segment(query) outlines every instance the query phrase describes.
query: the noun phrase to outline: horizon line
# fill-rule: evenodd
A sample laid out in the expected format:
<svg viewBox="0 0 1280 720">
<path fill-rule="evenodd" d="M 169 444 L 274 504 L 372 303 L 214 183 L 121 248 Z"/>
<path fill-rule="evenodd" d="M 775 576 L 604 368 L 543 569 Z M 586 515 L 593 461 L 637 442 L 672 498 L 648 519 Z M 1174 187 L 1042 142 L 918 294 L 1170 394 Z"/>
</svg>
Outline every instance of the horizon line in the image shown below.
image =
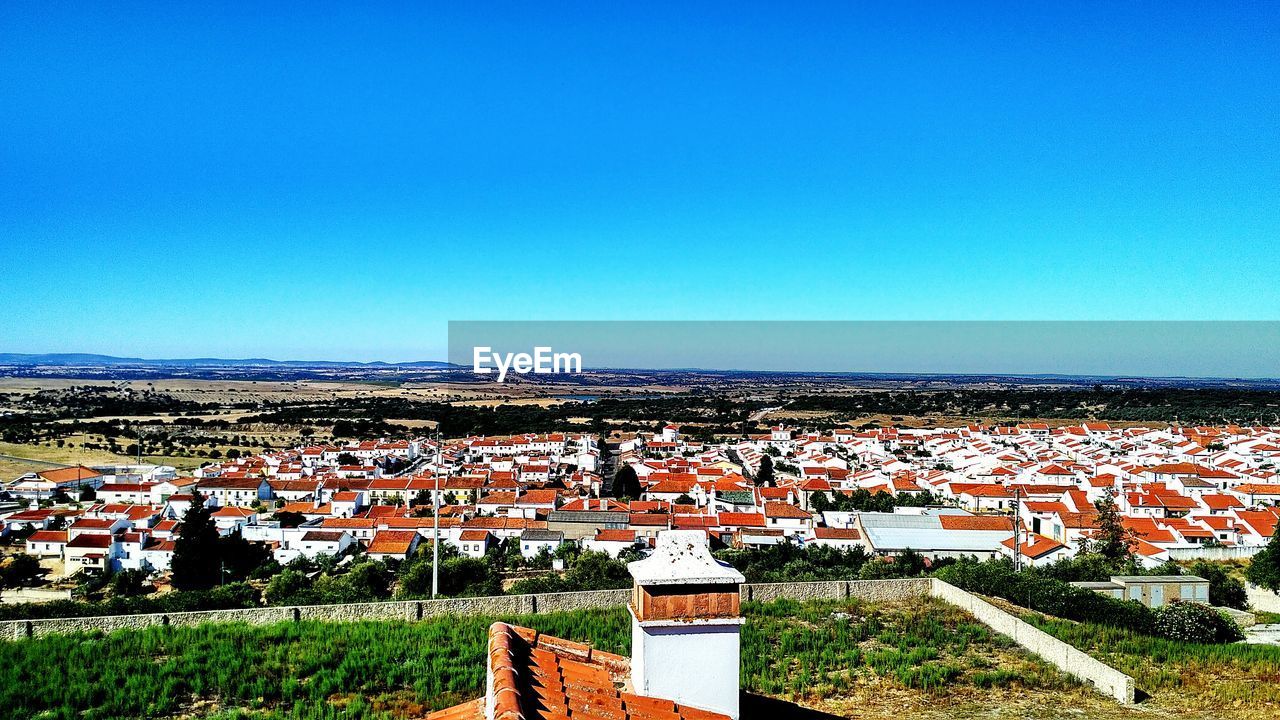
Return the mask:
<svg viewBox="0 0 1280 720">
<path fill-rule="evenodd" d="M 829 370 L 811 369 L 799 370 L 699 367 L 658 367 L 595 366 L 582 368 L 587 371 L 743 373 L 901 378 L 926 377 L 984 377 L 1007 378 L 1119 380 L 1199 380 L 1269 382 L 1280 382 L 1280 376 L 1193 375 L 1149 375 L 1130 373 L 1010 372 L 1003 371 L 957 372 L 940 370 L 911 372 L 884 370 Z M 123 365 L 142 363 L 164 367 L 168 364 L 185 363 L 200 367 L 217 367 L 223 364 L 238 364 L 248 367 L 264 367 L 268 365 L 331 365 L 351 367 L 376 365 L 390 367 L 410 365 L 434 365 L 443 370 L 464 369 L 470 366 L 442 360 L 417 360 L 395 361 L 378 360 L 290 359 L 280 360 L 262 357 L 226 358 L 207 356 L 171 358 L 142 358 L 83 352 L 27 353 L 0 352 L 0 365 L 15 365 L 31 367 L 71 367 L 108 366 L 110 361 Z M 65 363 L 42 363 L 34 360 L 41 358 L 65 358 Z M 76 357 L 85 358 L 79 365 L 71 361 Z M 33 360 L 28 362 L 12 362 L 17 359 Z"/>
</svg>

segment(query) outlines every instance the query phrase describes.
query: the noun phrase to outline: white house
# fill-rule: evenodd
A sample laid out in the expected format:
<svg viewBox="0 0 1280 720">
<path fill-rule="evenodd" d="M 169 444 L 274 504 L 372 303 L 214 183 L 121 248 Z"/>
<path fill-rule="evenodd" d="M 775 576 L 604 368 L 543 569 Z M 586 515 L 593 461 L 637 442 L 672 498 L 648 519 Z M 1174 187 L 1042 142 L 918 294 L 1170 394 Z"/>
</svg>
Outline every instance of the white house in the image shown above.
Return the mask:
<svg viewBox="0 0 1280 720">
<path fill-rule="evenodd" d="M 27 538 L 25 552 L 36 557 L 54 557 L 61 558 L 65 547 L 68 541 L 68 533 L 64 530 L 39 530 Z"/>
<path fill-rule="evenodd" d="M 616 559 L 620 553 L 626 550 L 636 548 L 638 543 L 635 530 L 623 529 L 601 529 L 596 530 L 595 536 L 591 538 L 584 538 L 581 543 L 583 548 L 590 551 L 605 553 Z"/>
<path fill-rule="evenodd" d="M 331 531 L 306 528 L 296 528 L 284 532 L 281 546 L 275 550 L 274 557 L 280 564 L 285 564 L 300 556 L 312 559 L 321 555 L 339 556 L 346 552 L 355 542 L 352 535 L 344 531 Z"/>
<path fill-rule="evenodd" d="M 530 559 L 539 555 L 544 549 L 553 553 L 564 540 L 564 532 L 558 531 L 525 529 L 521 532 L 519 540 L 521 553 L 524 558 Z"/>
<path fill-rule="evenodd" d="M 483 558 L 490 548 L 496 544 L 497 540 L 493 534 L 487 530 L 462 530 L 453 543 L 464 556 L 475 558 Z"/>
</svg>

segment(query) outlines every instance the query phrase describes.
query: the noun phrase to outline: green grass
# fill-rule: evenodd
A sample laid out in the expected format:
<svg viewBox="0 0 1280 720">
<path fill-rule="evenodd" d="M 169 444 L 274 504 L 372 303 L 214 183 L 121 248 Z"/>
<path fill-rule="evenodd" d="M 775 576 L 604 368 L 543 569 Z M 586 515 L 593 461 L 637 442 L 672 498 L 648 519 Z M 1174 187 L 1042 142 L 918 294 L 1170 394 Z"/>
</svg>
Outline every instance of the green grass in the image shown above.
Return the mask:
<svg viewBox="0 0 1280 720">
<path fill-rule="evenodd" d="M 69 635 L 0 642 L 0 718 L 88 720 L 189 716 L 236 720 L 413 718 L 483 694 L 486 631 L 494 617 L 458 616 L 417 622 L 285 623 L 267 626 L 216 624 Z M 865 603 L 859 601 L 746 603 L 742 641 L 742 686 L 749 692 L 800 702 L 833 712 L 879 718 L 903 718 L 904 706 L 923 717 L 1061 717 L 1072 708 L 1088 710 L 1090 717 L 1131 718 L 1133 712 L 1107 702 L 955 608 L 932 598 L 909 602 Z M 1131 674 L 1163 710 L 1204 707 L 1219 717 L 1270 717 L 1280 698 L 1280 649 L 1254 646 L 1203 646 L 1145 637 L 1117 629 L 1034 617 L 1036 624 Z M 630 652 L 630 619 L 624 608 L 508 618 L 517 623 L 623 655 Z"/>
<path fill-rule="evenodd" d="M 932 598 L 908 603 L 870 604 L 857 601 L 805 604 L 784 600 L 764 605 L 749 603 L 744 608 L 749 620 L 742 633 L 742 686 L 748 691 L 796 700 L 822 700 L 847 694 L 857 686 L 872 682 L 889 682 L 903 688 L 938 694 L 953 686 L 989 688 L 1010 686 L 1062 690 L 1077 684 L 1047 664 L 1013 649 L 1012 642 L 986 628 L 958 609 Z M 997 670 L 992 658 L 998 654 L 1006 667 Z"/>
<path fill-rule="evenodd" d="M 1036 613 L 1023 613 L 1023 619 L 1135 678 L 1138 689 L 1151 695 L 1156 704 L 1183 708 L 1212 709 L 1242 705 L 1255 708 L 1261 713 L 1258 717 L 1280 717 L 1280 647 L 1263 645 L 1231 644 L 1205 645 L 1158 638 L 1108 626 L 1050 618 Z"/>
<path fill-rule="evenodd" d="M 308 622 L 255 627 L 242 624 L 211 624 L 194 627 L 159 627 L 113 633 L 52 636 L 0 644 L 0 718 L 143 718 L 188 712 L 215 716 L 224 707 L 229 717 L 282 718 L 374 718 L 415 717 L 480 695 L 484 684 L 487 629 L 494 617 L 462 616 L 416 623 L 366 622 L 339 624 Z M 592 641 L 597 648 L 629 653 L 630 621 L 624 609 L 553 614 L 514 618 L 516 622 L 562 637 Z"/>
</svg>

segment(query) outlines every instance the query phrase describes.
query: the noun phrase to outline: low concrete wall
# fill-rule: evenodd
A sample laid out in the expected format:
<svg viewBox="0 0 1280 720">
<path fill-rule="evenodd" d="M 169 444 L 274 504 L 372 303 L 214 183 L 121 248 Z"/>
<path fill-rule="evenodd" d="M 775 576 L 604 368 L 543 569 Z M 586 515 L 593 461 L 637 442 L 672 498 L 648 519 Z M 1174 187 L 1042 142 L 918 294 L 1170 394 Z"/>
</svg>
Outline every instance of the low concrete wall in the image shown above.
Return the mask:
<svg viewBox="0 0 1280 720">
<path fill-rule="evenodd" d="M 1249 607 L 1254 610 L 1266 612 L 1280 613 L 1280 595 L 1260 587 L 1246 583 L 1246 593 Z"/>
<path fill-rule="evenodd" d="M 8 621 L 0 622 L 0 639 L 14 639 L 52 634 L 137 629 L 160 625 L 193 625 L 208 622 L 239 622 L 261 624 L 299 620 L 345 622 L 368 620 L 396 620 L 411 621 L 447 615 L 479 614 L 501 616 L 619 607 L 629 602 L 630 590 L 615 590 L 453 598 L 417 601 L 392 601 L 367 603 L 277 607 L 113 616 L 98 616 Z M 747 584 L 742 586 L 743 599 L 761 601 L 788 598 L 804 601 L 808 600 L 856 598 L 868 601 L 883 601 L 903 597 L 917 597 L 929 594 L 929 579 L 846 581 L 801 583 Z"/>
<path fill-rule="evenodd" d="M 100 632 L 168 625 L 188 626 L 211 622 L 240 622 L 257 625 L 291 621 L 351 622 L 369 620 L 391 620 L 414 621 L 429 617 L 476 614 L 505 616 L 562 611 L 618 607 L 626 604 L 630 590 L 615 590 L 544 594 L 471 597 L 416 601 L 395 601 L 307 606 L 290 606 L 208 611 L 22 620 L 0 622 L 0 639 L 17 639 L 61 633 Z"/>
<path fill-rule="evenodd" d="M 525 596 L 529 598 L 532 605 L 528 612 L 542 613 L 573 610 L 614 608 L 626 605 L 630 599 L 631 589 L 562 593 L 553 593 Z"/>
<path fill-rule="evenodd" d="M 823 582 L 745 584 L 741 586 L 742 600 L 747 601 L 767 602 L 784 598 L 802 601 L 815 600 L 847 599 L 851 598 L 872 602 L 880 602 L 909 597 L 922 597 L 930 594 L 931 582 L 927 577 L 906 579 L 833 581 Z"/>
<path fill-rule="evenodd" d="M 56 600 L 66 600 L 72 598 L 72 592 L 68 590 L 55 590 L 39 588 L 19 588 L 0 591 L 0 602 L 8 604 L 17 604 L 33 602 L 46 602 Z"/>
<path fill-rule="evenodd" d="M 1179 561 L 1188 560 L 1198 560 L 1221 561 L 1252 558 L 1265 546 L 1256 546 L 1254 547 L 1218 547 L 1196 548 L 1170 548 L 1168 553 L 1171 560 Z"/>
<path fill-rule="evenodd" d="M 935 578 L 932 581 L 932 595 L 969 612 L 978 620 L 998 632 L 1011 638 L 1019 645 L 1068 674 L 1091 684 L 1101 692 L 1125 704 L 1133 704 L 1135 700 L 1135 683 L 1133 678 L 1107 665 L 1083 652 L 966 591 Z"/>
<path fill-rule="evenodd" d="M 234 610 L 223 610 L 153 614 L 83 617 L 8 621 L 0 623 L 0 639 L 17 639 L 63 633 L 87 632 L 100 631 L 105 633 L 127 629 L 140 629 L 152 626 L 167 625 L 189 626 L 212 622 L 241 622 L 251 624 L 267 624 L 296 620 L 295 608 L 285 607 L 272 607 Z"/>
</svg>

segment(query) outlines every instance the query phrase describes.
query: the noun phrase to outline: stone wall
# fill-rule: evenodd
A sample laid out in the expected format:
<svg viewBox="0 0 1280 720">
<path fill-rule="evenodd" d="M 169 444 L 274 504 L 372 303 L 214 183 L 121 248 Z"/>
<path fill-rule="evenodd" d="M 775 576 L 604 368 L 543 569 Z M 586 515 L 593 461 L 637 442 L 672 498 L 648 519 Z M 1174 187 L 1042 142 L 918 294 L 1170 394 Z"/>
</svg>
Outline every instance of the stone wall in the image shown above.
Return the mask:
<svg viewBox="0 0 1280 720">
<path fill-rule="evenodd" d="M 1251 558 L 1262 550 L 1264 546 L 1238 547 L 1205 547 L 1183 548 L 1170 548 L 1168 552 L 1170 559 L 1175 561 L 1194 560 L 1224 561 Z"/>
<path fill-rule="evenodd" d="M 616 590 L 456 598 L 416 601 L 398 601 L 290 607 L 277 607 L 119 616 L 101 616 L 9 621 L 0 622 L 0 640 L 63 633 L 136 629 L 159 625 L 192 625 L 208 622 L 239 622 L 259 624 L 301 620 L 343 622 L 366 620 L 414 620 L 445 615 L 476 614 L 503 616 L 626 606 L 631 591 Z M 804 583 L 750 584 L 742 585 L 743 600 L 768 601 L 785 597 L 800 600 L 859 598 L 868 601 L 882 601 L 902 597 L 916 597 L 929 594 L 929 579 L 909 579 L 905 580 L 846 581 Z"/>
<path fill-rule="evenodd" d="M 803 601 L 853 598 L 870 602 L 880 602 L 909 597 L 921 597 L 931 594 L 931 585 L 928 577 L 907 579 L 834 581 L 822 582 L 749 584 L 742 585 L 742 600 L 747 601 L 767 602 L 778 599 L 785 598 Z"/>
<path fill-rule="evenodd" d="M 0 639 L 15 639 L 61 633 L 100 632 L 168 625 L 194 625 L 210 622 L 240 622 L 256 625 L 290 621 L 352 622 L 366 620 L 391 620 L 414 621 L 434 616 L 472 614 L 505 616 L 562 611 L 618 607 L 626 604 L 630 590 L 616 590 L 458 598 L 417 601 L 397 601 L 307 606 L 291 606 L 209 611 L 23 620 L 0 622 Z"/>
<path fill-rule="evenodd" d="M 1135 700 L 1135 684 L 1133 678 L 1103 663 L 1070 645 L 1038 629 L 976 596 L 935 578 L 932 581 L 932 595 L 969 612 L 978 620 L 1000 633 L 1009 637 L 1022 647 L 1070 675 L 1091 684 L 1098 690 L 1124 704 L 1133 704 Z"/>
<path fill-rule="evenodd" d="M 1250 608 L 1257 611 L 1280 613 L 1280 595 L 1260 587 L 1246 583 L 1246 592 L 1248 603 Z"/>
<path fill-rule="evenodd" d="M 24 587 L 5 589 L 0 593 L 0 603 L 11 604 L 18 604 L 32 602 L 46 602 L 56 600 L 67 600 L 72 599 L 72 590 L 55 590 L 43 588 L 28 588 Z"/>
</svg>

